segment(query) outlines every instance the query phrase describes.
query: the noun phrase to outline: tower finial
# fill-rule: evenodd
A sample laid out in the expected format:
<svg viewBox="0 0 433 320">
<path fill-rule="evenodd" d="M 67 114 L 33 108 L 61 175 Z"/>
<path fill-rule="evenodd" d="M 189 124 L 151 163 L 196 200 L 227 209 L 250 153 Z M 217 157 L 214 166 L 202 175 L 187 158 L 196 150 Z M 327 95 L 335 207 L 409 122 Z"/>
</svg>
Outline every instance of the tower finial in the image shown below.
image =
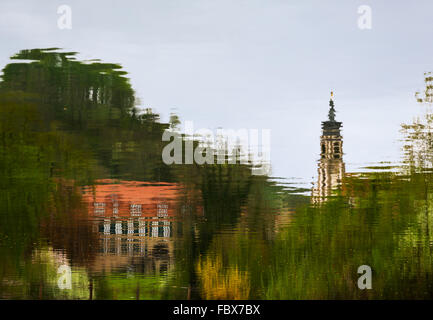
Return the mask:
<svg viewBox="0 0 433 320">
<path fill-rule="evenodd" d="M 329 103 L 330 109 L 328 115 L 329 121 L 335 121 L 335 113 L 333 97 L 333 91 L 331 91 L 331 94 Z"/>
</svg>

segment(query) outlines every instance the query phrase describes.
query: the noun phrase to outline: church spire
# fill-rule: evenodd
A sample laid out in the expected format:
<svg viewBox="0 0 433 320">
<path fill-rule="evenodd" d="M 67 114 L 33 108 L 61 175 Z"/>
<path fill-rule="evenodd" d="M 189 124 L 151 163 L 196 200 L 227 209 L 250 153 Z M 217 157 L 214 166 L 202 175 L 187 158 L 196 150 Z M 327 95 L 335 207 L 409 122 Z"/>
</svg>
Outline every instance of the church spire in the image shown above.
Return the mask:
<svg viewBox="0 0 433 320">
<path fill-rule="evenodd" d="M 326 200 L 329 196 L 333 195 L 334 190 L 340 185 L 345 173 L 345 166 L 343 160 L 343 139 L 340 130 L 342 123 L 335 120 L 335 113 L 333 97 L 333 93 L 331 90 L 331 95 L 329 103 L 330 108 L 328 115 L 328 120 L 322 122 L 322 135 L 320 139 L 321 158 L 318 164 L 318 181 L 312 191 L 312 199 L 313 203 L 320 203 Z"/>
<path fill-rule="evenodd" d="M 330 121 L 334 122 L 335 120 L 335 114 L 336 112 L 334 107 L 333 96 L 333 91 L 331 91 L 331 95 L 329 103 L 330 109 L 328 113 L 328 115 L 329 121 Z"/>
<path fill-rule="evenodd" d="M 333 99 L 334 95 L 333 91 L 331 91 L 331 96 L 329 102 L 330 110 L 329 108 L 328 116 L 328 120 L 322 122 L 323 135 L 326 136 L 340 136 L 340 128 L 342 124 L 342 123 L 335 120 L 336 112 Z"/>
</svg>

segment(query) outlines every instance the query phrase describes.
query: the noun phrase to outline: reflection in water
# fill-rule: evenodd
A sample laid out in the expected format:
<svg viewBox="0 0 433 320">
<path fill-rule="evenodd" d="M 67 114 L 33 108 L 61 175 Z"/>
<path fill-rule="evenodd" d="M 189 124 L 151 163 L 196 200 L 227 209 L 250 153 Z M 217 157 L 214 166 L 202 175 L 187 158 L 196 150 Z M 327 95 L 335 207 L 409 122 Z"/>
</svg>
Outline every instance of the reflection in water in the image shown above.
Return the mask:
<svg viewBox="0 0 433 320">
<path fill-rule="evenodd" d="M 93 221 L 100 240 L 100 247 L 99 252 L 95 254 L 92 270 L 96 272 L 109 272 L 118 268 L 136 266 L 141 263 L 141 269 L 160 273 L 168 270 L 173 261 L 173 242 L 172 237 L 173 222 L 177 209 L 178 185 L 171 183 L 163 183 L 155 184 L 133 181 L 120 181 L 116 184 L 109 180 L 103 180 L 92 186 L 84 187 L 83 200 L 87 203 L 89 216 Z"/>
<path fill-rule="evenodd" d="M 251 175 L 251 166 L 238 163 L 166 166 L 160 158 L 165 145 L 161 139 L 164 129 L 175 126 L 178 120 L 174 115 L 170 123 L 161 123 L 156 112 L 136 108 L 134 93 L 124 72 L 119 65 L 91 61 L 84 63 L 74 59 L 75 54 L 54 49 L 22 50 L 12 58 L 19 61 L 5 66 L 0 87 L 0 298 L 14 299 L 359 299 L 432 298 L 433 175 L 430 169 L 433 157 L 430 111 L 422 121 L 403 126 L 405 166 L 388 170 L 384 167 L 361 173 L 345 173 L 340 129 L 342 123 L 335 120 L 334 104 L 331 96 L 328 120 L 322 123 L 321 150 L 318 181 L 310 196 L 302 194 L 303 190 L 285 188 L 269 177 Z M 357 268 L 365 264 L 373 267 L 373 290 L 359 290 Z M 59 283 L 61 266 L 69 266 L 71 271 L 70 289 L 62 289 Z"/>
<path fill-rule="evenodd" d="M 312 191 L 312 200 L 315 204 L 326 200 L 341 183 L 345 173 L 345 168 L 343 160 L 342 137 L 340 131 L 342 123 L 335 120 L 335 113 L 334 102 L 332 98 L 333 93 L 331 91 L 331 98 L 329 103 L 330 107 L 328 115 L 328 121 L 322 122 L 322 136 L 320 137 L 321 155 L 318 165 L 318 180 L 316 185 Z"/>
</svg>

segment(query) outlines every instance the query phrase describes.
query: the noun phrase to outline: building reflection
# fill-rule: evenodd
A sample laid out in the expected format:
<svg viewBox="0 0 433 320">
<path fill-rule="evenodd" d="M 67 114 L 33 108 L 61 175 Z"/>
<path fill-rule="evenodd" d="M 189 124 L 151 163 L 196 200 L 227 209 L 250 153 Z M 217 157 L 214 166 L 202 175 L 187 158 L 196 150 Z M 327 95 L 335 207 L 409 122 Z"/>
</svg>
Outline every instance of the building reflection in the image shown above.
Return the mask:
<svg viewBox="0 0 433 320">
<path fill-rule="evenodd" d="M 134 181 L 122 181 L 116 184 L 109 180 L 104 180 L 93 186 L 85 188 L 83 198 L 88 203 L 88 215 L 94 222 L 94 230 L 99 236 L 100 245 L 93 262 L 93 271 L 111 271 L 116 268 L 138 269 L 142 272 L 165 272 L 173 263 L 174 251 L 173 238 L 174 219 L 177 209 L 178 186 L 176 184 L 164 183 L 153 184 Z"/>
<path fill-rule="evenodd" d="M 333 98 L 333 94 L 331 91 L 331 98 L 329 102 L 330 109 L 328 115 L 328 120 L 322 122 L 322 134 L 320 138 L 320 149 L 321 147 L 320 159 L 318 162 L 318 180 L 314 186 L 312 192 L 312 203 L 319 203 L 324 201 L 331 196 L 334 191 L 340 185 L 345 173 L 345 165 L 343 161 L 343 143 L 340 130 L 343 123 L 335 120 L 335 111 Z"/>
</svg>

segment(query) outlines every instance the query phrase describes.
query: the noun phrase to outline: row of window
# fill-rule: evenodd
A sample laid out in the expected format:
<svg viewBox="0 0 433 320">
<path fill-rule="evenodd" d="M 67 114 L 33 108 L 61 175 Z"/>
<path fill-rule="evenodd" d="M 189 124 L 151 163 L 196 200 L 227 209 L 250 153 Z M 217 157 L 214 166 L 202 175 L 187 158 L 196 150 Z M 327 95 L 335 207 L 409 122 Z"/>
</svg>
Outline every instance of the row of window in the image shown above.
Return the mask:
<svg viewBox="0 0 433 320">
<path fill-rule="evenodd" d="M 141 220 L 137 221 L 101 221 L 99 224 L 99 232 L 105 235 L 134 235 L 152 237 L 161 237 L 166 238 L 171 237 L 171 233 L 172 223 L 169 221 L 163 221 L 159 220 L 151 221 Z"/>
<path fill-rule="evenodd" d="M 102 202 L 95 202 L 94 205 L 94 214 L 98 216 L 104 216 L 106 213 L 106 203 Z M 141 216 L 142 212 L 142 205 L 140 204 L 130 204 L 130 206 L 129 211 L 131 216 Z M 168 205 L 166 204 L 158 204 L 157 207 L 157 212 L 158 216 L 163 216 L 168 214 Z M 119 212 L 118 203 L 116 202 L 113 203 L 112 214 L 117 216 Z"/>
</svg>

